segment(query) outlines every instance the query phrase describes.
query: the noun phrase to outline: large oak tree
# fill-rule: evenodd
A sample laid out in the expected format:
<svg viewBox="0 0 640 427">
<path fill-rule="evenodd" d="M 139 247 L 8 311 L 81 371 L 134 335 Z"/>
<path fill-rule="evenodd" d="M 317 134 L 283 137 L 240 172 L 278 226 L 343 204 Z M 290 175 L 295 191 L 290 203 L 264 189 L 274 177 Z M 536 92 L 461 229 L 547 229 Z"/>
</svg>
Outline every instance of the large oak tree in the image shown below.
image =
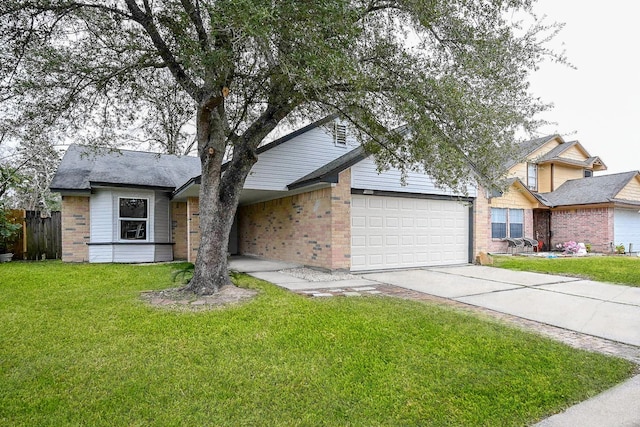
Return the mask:
<svg viewBox="0 0 640 427">
<path fill-rule="evenodd" d="M 3 127 L 25 134 L 46 132 L 53 138 L 76 138 L 104 145 L 145 114 L 145 94 L 168 75 L 196 109 L 197 149 L 202 165 L 200 200 L 201 243 L 190 289 L 201 294 L 212 293 L 229 282 L 227 267 L 227 241 L 243 184 L 256 159 L 256 147 L 282 122 L 291 125 L 338 112 L 377 159 L 379 166 L 424 170 L 442 184 L 458 188 L 478 176 L 490 182 L 497 179 L 518 129 L 532 129 L 535 114 L 546 107 L 528 92 L 527 75 L 544 58 L 564 60 L 544 47 L 545 40 L 559 28 L 535 23 L 524 29 L 512 17 L 530 15 L 530 0 L 10 0 L 4 0 L 0 6 L 0 119 Z M 409 133 L 392 132 L 398 125 L 408 125 Z M 225 152 L 233 153 L 224 169 Z"/>
</svg>

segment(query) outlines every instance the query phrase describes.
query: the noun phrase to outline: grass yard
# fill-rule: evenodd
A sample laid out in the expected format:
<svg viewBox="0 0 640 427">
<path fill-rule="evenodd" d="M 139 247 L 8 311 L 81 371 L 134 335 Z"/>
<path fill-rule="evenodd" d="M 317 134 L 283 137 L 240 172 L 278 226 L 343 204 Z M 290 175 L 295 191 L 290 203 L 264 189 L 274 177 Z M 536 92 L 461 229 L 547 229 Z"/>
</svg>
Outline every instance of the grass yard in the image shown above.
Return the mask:
<svg viewBox="0 0 640 427">
<path fill-rule="evenodd" d="M 259 297 L 242 305 L 194 313 L 152 308 L 139 299 L 140 291 L 171 287 L 170 274 L 175 265 L 67 265 L 57 262 L 0 264 L 0 426 L 84 426 L 260 425 L 271 426 L 526 425 L 599 392 L 629 377 L 634 369 L 632 363 L 574 349 L 537 336 L 437 305 L 380 297 L 308 299 L 244 275 L 237 279 L 239 286 L 260 289 Z"/>
<path fill-rule="evenodd" d="M 597 281 L 623 284 L 640 288 L 640 257 L 622 256 L 605 256 L 571 257 L 547 258 L 524 256 L 494 256 L 494 266 L 515 270 L 528 271 L 575 276 Z"/>
</svg>

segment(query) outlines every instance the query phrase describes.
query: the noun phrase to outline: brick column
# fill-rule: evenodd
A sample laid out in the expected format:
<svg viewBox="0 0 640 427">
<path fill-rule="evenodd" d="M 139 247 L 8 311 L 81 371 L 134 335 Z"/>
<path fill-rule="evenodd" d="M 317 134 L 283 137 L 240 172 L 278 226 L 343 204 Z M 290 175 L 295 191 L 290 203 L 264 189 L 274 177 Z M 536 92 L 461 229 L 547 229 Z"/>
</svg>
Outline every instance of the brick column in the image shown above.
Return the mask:
<svg viewBox="0 0 640 427">
<path fill-rule="evenodd" d="M 338 183 L 332 187 L 331 196 L 331 256 L 329 268 L 334 270 L 338 269 L 349 270 L 351 266 L 351 226 L 350 219 L 351 197 L 351 170 L 347 169 L 339 174 Z"/>
<path fill-rule="evenodd" d="M 89 260 L 89 252 L 87 244 L 90 239 L 90 197 L 68 196 L 62 196 L 62 260 L 66 262 L 85 262 Z"/>
<path fill-rule="evenodd" d="M 173 247 L 173 255 L 174 259 L 180 259 L 184 260 L 188 259 L 189 254 L 188 253 L 187 211 L 187 202 L 171 202 L 171 228 Z"/>
<path fill-rule="evenodd" d="M 195 197 L 188 197 L 186 205 L 187 231 L 187 244 L 188 252 L 187 260 L 190 262 L 195 263 L 200 243 L 199 213 L 199 198 Z"/>
</svg>

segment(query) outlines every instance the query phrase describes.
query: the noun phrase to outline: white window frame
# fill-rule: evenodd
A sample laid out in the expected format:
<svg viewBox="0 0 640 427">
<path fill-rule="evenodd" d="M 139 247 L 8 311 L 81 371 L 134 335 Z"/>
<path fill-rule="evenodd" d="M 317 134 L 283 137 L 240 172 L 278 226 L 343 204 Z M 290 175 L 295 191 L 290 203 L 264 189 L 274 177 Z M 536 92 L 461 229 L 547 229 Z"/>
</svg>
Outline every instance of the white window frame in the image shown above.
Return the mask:
<svg viewBox="0 0 640 427">
<path fill-rule="evenodd" d="M 117 217 L 118 241 L 125 242 L 148 242 L 150 237 L 150 212 L 151 208 L 150 203 L 150 199 L 147 197 L 125 196 L 119 196 L 117 199 Z M 140 218 L 124 217 L 120 216 L 120 205 L 122 199 L 137 199 L 146 201 L 146 218 Z M 138 238 L 134 238 L 128 239 L 122 237 L 122 221 L 130 221 L 145 222 L 145 239 Z"/>
<path fill-rule="evenodd" d="M 536 163 L 528 162 L 527 165 L 527 186 L 530 190 L 534 191 L 538 191 L 538 166 Z"/>
<path fill-rule="evenodd" d="M 521 208 L 512 208 L 490 207 L 491 220 L 490 218 L 491 230 L 490 228 L 491 239 L 496 240 L 501 240 L 507 238 L 512 238 L 511 233 L 511 224 L 522 224 L 522 235 L 514 238 L 524 238 L 526 234 L 525 225 L 525 210 Z M 505 224 L 505 237 L 494 237 L 493 228 L 493 224 Z M 500 210 L 504 211 L 505 222 L 493 222 L 493 214 L 494 210 Z M 512 223 L 512 211 L 516 211 L 522 211 L 522 222 Z"/>
<path fill-rule="evenodd" d="M 583 172 L 583 177 L 586 178 L 593 177 L 593 170 L 589 169 L 584 169 Z"/>
</svg>

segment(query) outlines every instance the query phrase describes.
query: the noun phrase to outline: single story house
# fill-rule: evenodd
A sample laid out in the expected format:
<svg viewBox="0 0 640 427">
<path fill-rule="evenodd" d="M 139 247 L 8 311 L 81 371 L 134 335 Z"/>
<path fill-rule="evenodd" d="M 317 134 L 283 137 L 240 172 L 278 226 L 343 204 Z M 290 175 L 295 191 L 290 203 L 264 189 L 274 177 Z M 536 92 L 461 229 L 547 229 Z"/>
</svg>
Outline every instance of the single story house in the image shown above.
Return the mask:
<svg viewBox="0 0 640 427">
<path fill-rule="evenodd" d="M 590 155 L 578 141 L 567 142 L 557 134 L 521 144 L 523 161 L 506 164 L 510 177 L 507 190 L 501 193 L 471 187 L 465 195 L 438 187 L 428 175 L 417 173 L 408 174 L 406 185 L 401 185 L 400 172 L 393 169 L 379 173 L 375 164 L 335 117 L 327 117 L 258 148 L 258 159 L 245 183 L 230 239 L 229 252 L 287 261 L 328 269 L 358 271 L 470 263 L 479 252 L 507 252 L 506 238 L 529 237 L 539 240 L 546 250 L 570 240 L 589 243 L 594 251 L 609 252 L 617 243 L 640 250 L 640 175 L 637 171 L 595 177 L 593 173 L 607 170 L 601 159 Z M 131 151 L 94 154 L 84 146 L 72 145 L 67 151 L 52 182 L 51 189 L 62 194 L 63 260 L 74 262 L 150 262 L 180 259 L 195 261 L 200 240 L 199 219 L 200 159 Z"/>
<path fill-rule="evenodd" d="M 465 196 L 437 187 L 428 175 L 409 172 L 406 185 L 401 185 L 400 172 L 394 169 L 378 173 L 374 162 L 346 132 L 346 127 L 333 117 L 327 117 L 259 148 L 258 159 L 245 183 L 229 245 L 230 252 L 299 263 L 317 267 L 355 271 L 469 263 L 474 255 L 474 206 L 477 192 L 472 187 Z M 63 229 L 63 260 L 75 262 L 148 262 L 178 259 L 195 260 L 199 243 L 199 159 L 130 151 L 92 154 L 84 147 L 73 144 L 67 151 L 50 186 L 62 195 Z"/>
</svg>

